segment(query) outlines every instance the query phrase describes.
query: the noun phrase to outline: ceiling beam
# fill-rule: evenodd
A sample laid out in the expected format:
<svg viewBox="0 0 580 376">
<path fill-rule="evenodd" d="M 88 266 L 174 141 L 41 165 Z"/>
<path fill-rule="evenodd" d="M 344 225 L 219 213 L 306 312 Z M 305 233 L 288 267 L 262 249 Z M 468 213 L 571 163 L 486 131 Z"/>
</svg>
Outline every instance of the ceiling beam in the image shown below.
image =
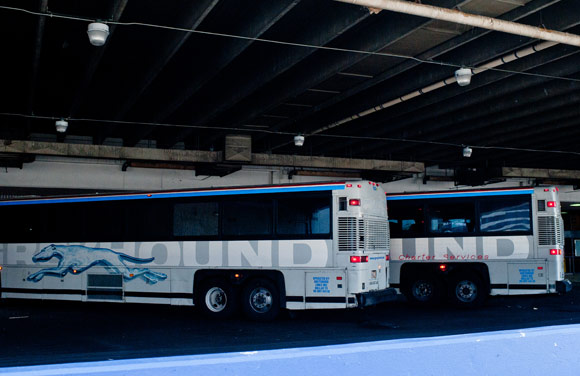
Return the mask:
<svg viewBox="0 0 580 376">
<path fill-rule="evenodd" d="M 193 116 L 191 122 L 197 125 L 203 124 L 211 120 L 219 113 L 231 107 L 279 75 L 287 71 L 315 52 L 315 48 L 280 46 L 271 46 L 273 52 L 260 58 L 258 56 L 252 57 L 252 63 L 242 70 L 233 72 L 227 77 L 228 85 L 215 90 L 207 100 L 206 111 L 196 112 Z M 354 11 L 338 6 L 325 7 L 328 3 L 314 2 L 319 7 L 324 7 L 324 17 L 313 16 L 315 21 L 306 28 L 296 31 L 292 38 L 293 42 L 307 45 L 324 46 L 336 39 L 340 35 L 371 16 L 369 12 L 362 9 Z M 172 137 L 162 140 L 162 144 L 170 147 L 190 136 L 195 130 L 190 128 L 182 131 Z"/>
<path fill-rule="evenodd" d="M 318 105 L 304 111 L 302 113 L 290 120 L 284 121 L 272 127 L 271 131 L 277 131 L 302 122 L 313 115 L 329 109 L 347 99 L 363 92 L 370 88 L 388 80 L 413 68 L 421 64 L 420 61 L 427 61 L 452 51 L 456 48 L 475 40 L 492 32 L 484 29 L 474 29 L 439 45 L 427 51 L 416 56 L 419 61 L 415 60 L 408 60 L 386 71 L 385 72 L 347 90 Z M 513 21 L 522 19 L 548 7 L 560 2 L 560 0 L 533 0 L 524 6 L 515 9 L 498 18 Z M 488 49 L 479 49 L 480 53 Z M 463 61 L 457 61 L 463 63 Z"/>
<path fill-rule="evenodd" d="M 69 118 L 75 117 L 83 101 L 97 69 L 112 38 L 117 25 L 111 24 L 109 27 L 109 32 L 108 43 L 102 46 L 92 48 L 92 52 L 90 57 L 82 79 L 73 98 L 73 101 L 69 110 Z M 116 0 L 113 5 L 111 12 L 112 14 L 111 21 L 118 22 L 122 15 L 129 0 Z"/>
<path fill-rule="evenodd" d="M 509 122 L 492 125 L 485 129 L 472 131 L 473 137 L 459 141 L 451 139 L 445 142 L 469 145 L 476 150 L 486 150 L 477 148 L 477 146 L 484 146 L 492 148 L 497 145 L 493 157 L 496 161 L 507 157 L 501 149 L 507 148 L 534 149 L 549 149 L 549 144 L 554 138 L 558 130 L 566 129 L 563 139 L 556 144 L 552 145 L 555 149 L 559 149 L 565 144 L 566 136 L 578 123 L 578 116 L 580 116 L 580 106 L 574 102 L 540 115 L 533 115 Z M 419 152 L 414 154 L 414 158 L 428 157 L 442 146 L 427 145 Z M 445 152 L 438 151 L 438 155 L 442 158 L 453 158 L 457 153 L 452 150 Z M 567 140 L 576 144 L 576 140 L 570 135 Z M 518 150 L 506 150 L 510 155 Z M 477 155 L 473 155 L 473 159 L 477 159 Z"/>
<path fill-rule="evenodd" d="M 386 112 L 357 123 L 356 131 L 366 130 L 365 135 L 380 137 L 384 135 L 397 139 L 398 138 L 431 140 L 438 137 L 443 129 L 456 121 L 465 121 L 471 119 L 471 112 L 465 110 L 473 106 L 474 112 L 478 113 L 476 106 L 488 110 L 487 103 L 495 98 L 549 83 L 552 79 L 544 77 L 532 76 L 517 76 L 513 73 L 490 71 L 480 80 L 466 87 L 453 86 L 439 92 L 435 95 L 424 96 L 408 103 L 406 107 L 400 109 L 394 108 L 394 113 Z M 524 72 L 536 69 L 532 72 L 541 74 L 565 76 L 577 73 L 579 69 L 577 63 L 580 54 L 578 49 L 566 46 L 556 46 L 522 60 L 511 63 L 510 69 Z M 389 142 L 381 147 L 387 146 L 392 151 L 404 151 L 408 146 L 400 143 Z M 378 149 L 354 145 L 368 153 Z M 328 148 L 335 150 L 342 145 L 333 142 Z M 408 116 L 405 111 L 415 111 L 413 116 Z M 431 137 L 425 137 L 422 133 L 431 134 Z M 454 119 L 450 124 L 449 119 Z M 388 127 L 382 126 L 389 123 Z M 323 151 L 331 152 L 324 148 Z M 429 127 L 424 126 L 429 123 Z"/>
<path fill-rule="evenodd" d="M 230 110 L 230 116 L 221 122 L 237 127 L 283 103 L 288 98 L 292 98 L 320 84 L 331 77 L 349 68 L 368 57 L 369 55 L 361 53 L 340 53 L 322 50 L 317 52 L 286 74 L 276 78 L 259 90 L 253 95 L 243 100 Z M 346 37 L 342 37 L 333 47 L 360 51 L 379 52 L 413 32 L 433 21 L 410 16 L 406 17 L 389 13 L 372 16 L 375 18 L 369 26 L 357 30 Z M 456 0 L 446 0 L 442 2 L 438 0 L 428 1 L 429 3 L 437 2 L 442 6 L 460 6 L 473 0 L 465 0 L 458 4 Z M 224 137 L 224 133 L 218 133 L 209 142 Z M 389 32 L 383 32 L 388 28 Z"/>
<path fill-rule="evenodd" d="M 171 40 L 163 44 L 161 51 L 156 54 L 156 59 L 148 67 L 148 69 L 140 84 L 135 86 L 133 90 L 128 94 L 126 100 L 114 116 L 114 120 L 119 120 L 123 119 L 138 100 L 182 47 L 192 34 L 187 32 L 179 33 Z M 192 9 L 189 10 L 187 18 L 180 27 L 187 29 L 194 30 L 199 26 L 220 0 L 202 0 L 191 2 Z M 115 127 L 111 126 L 103 126 L 94 140 L 94 144 L 101 144 L 106 138 L 110 136 Z"/>
<path fill-rule="evenodd" d="M 32 71 L 29 80 L 29 91 L 26 114 L 31 116 L 34 112 L 34 108 L 36 93 L 38 74 L 40 67 L 40 59 L 46 21 L 46 16 L 40 16 L 38 20 L 35 41 L 34 53 L 32 63 Z M 39 9 L 39 13 L 46 13 L 48 9 L 48 0 L 41 0 Z M 25 138 L 29 137 L 31 126 L 31 119 L 27 119 L 25 124 Z"/>
<path fill-rule="evenodd" d="M 223 153 L 207 151 L 121 147 L 101 145 L 73 144 L 49 142 L 0 140 L 0 153 L 19 154 L 46 155 L 66 157 L 76 157 L 102 159 L 190 163 L 223 163 Z M 286 155 L 252 154 L 251 161 L 244 163 L 248 165 L 309 168 L 343 170 L 359 170 L 377 172 L 387 172 L 413 174 L 424 172 L 424 163 L 414 162 L 383 160 L 340 158 L 334 158 L 310 156 Z"/>
<path fill-rule="evenodd" d="M 502 167 L 502 176 L 512 178 L 531 178 L 554 179 L 567 179 L 580 180 L 580 171 L 576 170 L 552 169 L 524 168 L 514 167 Z"/>
<path fill-rule="evenodd" d="M 508 73 L 487 71 L 485 77 L 474 81 L 470 86 L 462 87 L 454 85 L 441 90 L 435 95 L 426 95 L 379 112 L 375 115 L 362 119 L 357 120 L 356 131 L 360 132 L 373 127 L 377 130 L 364 131 L 366 134 L 377 136 L 386 131 L 384 127 L 376 128 L 376 126 L 382 124 L 388 119 L 390 125 L 388 129 L 390 133 L 397 129 L 403 129 L 407 138 L 413 138 L 408 128 L 410 122 L 418 124 L 418 131 L 422 132 L 423 128 L 421 122 L 435 117 L 437 113 L 441 114 L 444 106 L 439 106 L 431 111 L 425 111 L 421 114 L 417 115 L 419 108 L 443 101 L 457 95 L 462 95 L 461 99 L 455 101 L 450 105 L 456 108 L 466 107 L 465 101 L 472 100 L 478 100 L 477 96 L 472 95 L 466 96 L 465 92 L 471 92 L 477 88 L 512 75 Z M 554 8 L 550 8 L 540 14 L 542 19 L 553 27 L 565 30 L 580 24 L 580 20 L 570 12 L 580 12 L 580 3 L 562 2 Z M 577 53 L 578 48 L 560 45 L 535 54 L 525 58 L 523 63 L 516 61 L 506 66 L 516 71 L 527 70 L 544 63 L 540 57 L 545 56 L 556 55 L 552 59 L 544 58 L 547 62 L 556 59 L 559 55 L 552 50 L 562 51 L 561 56 Z M 488 42 L 495 49 L 501 45 L 503 49 L 502 55 L 517 48 L 521 48 L 527 41 L 509 35 L 499 38 L 496 34 L 494 40 Z M 484 48 L 479 44 L 467 49 L 463 48 L 453 52 L 456 55 L 461 54 L 468 62 L 480 64 L 485 61 L 476 62 L 489 52 Z M 385 100 L 395 98 L 408 93 L 414 88 L 420 87 L 420 83 L 411 82 L 411 87 L 408 82 L 396 84 L 404 89 L 394 93 L 386 88 L 382 92 L 387 94 Z M 400 116 L 411 111 L 415 115 L 406 119 L 394 126 L 392 120 L 395 115 Z M 444 79 L 454 70 L 441 68 L 440 71 L 447 72 L 440 75 Z M 332 143 L 331 148 L 344 147 L 344 144 Z M 437 82 L 437 76 L 433 76 L 428 82 Z M 434 66 L 430 71 L 438 71 Z M 498 95 L 494 90 L 493 96 Z M 526 78 L 530 83 L 532 79 Z M 559 75 L 556 71 L 555 75 Z"/>
<path fill-rule="evenodd" d="M 253 38 L 259 38 L 283 17 L 289 13 L 301 0 L 283 1 L 273 1 L 261 2 L 254 6 L 250 14 L 251 18 L 237 24 L 229 33 L 233 35 L 243 35 L 249 39 L 240 39 L 222 38 L 213 43 L 210 49 L 205 51 L 205 58 L 195 62 L 190 71 L 192 75 L 186 78 L 187 85 L 171 94 L 168 102 L 157 108 L 151 120 L 155 123 L 162 122 L 176 111 L 205 85 L 213 79 L 254 43 Z M 155 126 L 145 126 L 135 131 L 134 135 L 125 142 L 127 146 L 133 146 L 141 140 L 150 136 L 155 131 Z"/>
</svg>

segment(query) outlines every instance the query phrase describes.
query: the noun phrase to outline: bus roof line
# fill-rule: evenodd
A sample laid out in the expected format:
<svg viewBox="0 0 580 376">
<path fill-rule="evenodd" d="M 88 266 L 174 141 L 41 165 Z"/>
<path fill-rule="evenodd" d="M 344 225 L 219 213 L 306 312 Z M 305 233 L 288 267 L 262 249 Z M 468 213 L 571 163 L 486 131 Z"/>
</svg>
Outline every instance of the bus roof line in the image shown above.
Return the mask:
<svg viewBox="0 0 580 376">
<path fill-rule="evenodd" d="M 126 200 L 139 200 L 157 198 L 204 197 L 235 195 L 245 195 L 265 193 L 280 193 L 297 192 L 324 191 L 340 189 L 345 189 L 345 182 L 333 182 L 329 183 L 301 184 L 249 187 L 238 187 L 234 188 L 228 187 L 193 190 L 140 193 L 115 194 L 107 195 L 54 197 L 0 201 L 0 206 L 43 204 L 70 203 L 83 202 L 117 201 Z"/>
<path fill-rule="evenodd" d="M 481 190 L 467 191 L 439 192 L 409 193 L 405 194 L 387 194 L 387 200 L 390 201 L 400 200 L 434 198 L 466 197 L 496 196 L 515 195 L 533 194 L 534 190 L 529 188 L 518 188 L 516 189 Z"/>
</svg>

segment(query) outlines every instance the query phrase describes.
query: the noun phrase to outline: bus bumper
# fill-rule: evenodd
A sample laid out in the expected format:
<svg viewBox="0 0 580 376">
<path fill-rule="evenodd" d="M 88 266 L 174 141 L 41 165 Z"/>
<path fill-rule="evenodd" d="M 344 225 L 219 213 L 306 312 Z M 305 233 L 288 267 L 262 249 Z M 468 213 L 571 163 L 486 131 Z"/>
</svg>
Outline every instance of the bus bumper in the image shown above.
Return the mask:
<svg viewBox="0 0 580 376">
<path fill-rule="evenodd" d="M 556 281 L 556 291 L 561 294 L 564 294 L 570 292 L 572 289 L 572 285 L 571 281 L 565 279 L 561 281 Z"/>
<path fill-rule="evenodd" d="M 357 301 L 359 307 L 366 307 L 376 305 L 378 304 L 395 300 L 397 297 L 397 291 L 393 288 L 387 288 L 387 289 L 371 291 L 364 293 L 356 294 Z"/>
</svg>

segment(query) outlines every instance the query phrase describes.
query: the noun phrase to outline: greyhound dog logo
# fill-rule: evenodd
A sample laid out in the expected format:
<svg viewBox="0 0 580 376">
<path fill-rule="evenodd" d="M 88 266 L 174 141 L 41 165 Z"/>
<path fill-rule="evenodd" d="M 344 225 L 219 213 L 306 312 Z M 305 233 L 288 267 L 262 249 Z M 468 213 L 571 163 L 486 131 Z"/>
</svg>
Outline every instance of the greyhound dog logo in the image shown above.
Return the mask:
<svg viewBox="0 0 580 376">
<path fill-rule="evenodd" d="M 140 278 L 150 284 L 154 284 L 167 278 L 166 274 L 155 272 L 147 268 L 136 268 L 129 266 L 126 262 L 137 264 L 146 264 L 152 262 L 155 258 L 139 258 L 131 256 L 105 248 L 94 248 L 78 245 L 67 246 L 50 244 L 32 257 L 32 262 L 46 262 L 54 258 L 58 259 L 58 266 L 51 268 L 46 268 L 28 276 L 27 280 L 35 282 L 39 282 L 43 277 L 48 276 L 63 277 L 69 273 L 74 274 L 79 274 L 89 269 L 94 266 L 103 266 L 108 273 L 113 274 L 122 274 L 125 281 L 130 281 L 136 278 Z"/>
</svg>

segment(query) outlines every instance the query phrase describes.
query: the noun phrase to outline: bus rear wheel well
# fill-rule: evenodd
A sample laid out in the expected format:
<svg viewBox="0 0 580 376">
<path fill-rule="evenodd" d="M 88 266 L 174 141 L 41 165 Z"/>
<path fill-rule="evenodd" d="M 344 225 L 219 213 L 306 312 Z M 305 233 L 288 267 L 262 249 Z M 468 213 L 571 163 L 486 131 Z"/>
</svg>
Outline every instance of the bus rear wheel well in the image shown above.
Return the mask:
<svg viewBox="0 0 580 376">
<path fill-rule="evenodd" d="M 232 286 L 238 295 L 239 295 L 246 284 L 258 279 L 271 281 L 277 289 L 280 295 L 280 308 L 286 308 L 285 278 L 281 271 L 272 270 L 233 269 L 219 270 L 203 269 L 195 272 L 194 279 L 193 294 L 196 295 L 196 286 L 200 286 L 204 281 L 217 278 L 224 280 Z"/>
</svg>

